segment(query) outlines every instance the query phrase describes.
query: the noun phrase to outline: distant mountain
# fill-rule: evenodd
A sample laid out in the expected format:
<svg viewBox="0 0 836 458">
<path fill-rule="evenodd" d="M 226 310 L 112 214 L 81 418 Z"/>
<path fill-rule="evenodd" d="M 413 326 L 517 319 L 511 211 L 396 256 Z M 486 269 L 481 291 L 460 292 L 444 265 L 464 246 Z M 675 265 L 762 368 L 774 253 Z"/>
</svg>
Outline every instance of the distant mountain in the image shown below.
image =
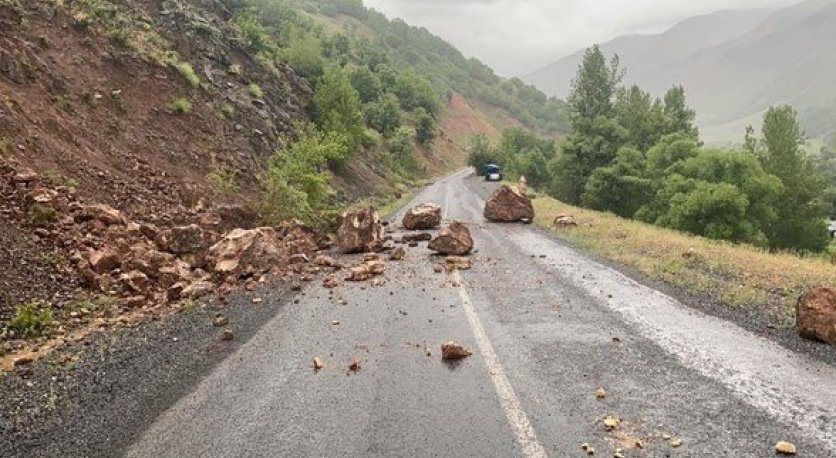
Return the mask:
<svg viewBox="0 0 836 458">
<path fill-rule="evenodd" d="M 761 114 L 768 106 L 781 103 L 790 103 L 798 109 L 805 127 L 811 135 L 819 135 L 836 129 L 836 39 L 836 0 L 809 0 L 786 8 L 723 11 L 682 21 L 664 33 L 653 35 L 631 35 L 617 38 L 601 46 L 607 54 L 617 53 L 628 72 L 626 84 L 636 83 L 658 96 L 674 84 L 684 84 L 690 101 L 698 113 L 698 121 L 708 141 L 731 140 L 739 139 L 747 122 L 756 124 Z M 554 95 L 565 97 L 583 55 L 580 51 L 522 79 Z"/>
</svg>

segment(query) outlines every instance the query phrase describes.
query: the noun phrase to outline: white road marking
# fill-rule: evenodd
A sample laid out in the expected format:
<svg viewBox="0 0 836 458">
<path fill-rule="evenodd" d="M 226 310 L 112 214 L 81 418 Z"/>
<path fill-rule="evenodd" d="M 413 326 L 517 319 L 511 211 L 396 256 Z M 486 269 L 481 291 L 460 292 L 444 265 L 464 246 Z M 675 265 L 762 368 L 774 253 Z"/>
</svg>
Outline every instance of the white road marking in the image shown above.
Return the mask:
<svg viewBox="0 0 836 458">
<path fill-rule="evenodd" d="M 484 362 L 491 375 L 491 378 L 501 406 L 523 452 L 527 458 L 543 458 L 547 457 L 546 451 L 539 442 L 535 432 L 507 376 L 480 321 L 458 271 L 453 271 L 453 280 L 459 284 L 458 289 L 465 313 L 471 328 Z"/>
</svg>

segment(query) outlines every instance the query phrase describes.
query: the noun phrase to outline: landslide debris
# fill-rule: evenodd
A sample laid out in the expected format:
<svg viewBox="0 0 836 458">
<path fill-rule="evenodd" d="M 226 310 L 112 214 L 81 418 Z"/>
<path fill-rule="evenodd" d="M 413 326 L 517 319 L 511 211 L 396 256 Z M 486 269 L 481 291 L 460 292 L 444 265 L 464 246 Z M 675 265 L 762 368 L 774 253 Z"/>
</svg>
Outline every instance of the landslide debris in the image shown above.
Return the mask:
<svg viewBox="0 0 836 458">
<path fill-rule="evenodd" d="M 405 214 L 402 221 L 403 227 L 408 230 L 422 230 L 435 229 L 440 225 L 442 208 L 436 204 L 428 203 L 422 203 L 408 210 Z"/>
<path fill-rule="evenodd" d="M 455 360 L 465 358 L 471 355 L 472 353 L 460 343 L 453 341 L 449 341 L 441 344 L 442 359 L 447 360 Z"/>
<path fill-rule="evenodd" d="M 460 256 L 465 255 L 471 252 L 473 248 L 473 240 L 469 230 L 465 224 L 457 221 L 454 221 L 441 229 L 436 237 L 430 241 L 428 248 L 439 253 L 447 255 L 456 255 Z"/>
<path fill-rule="evenodd" d="M 534 217 L 534 209 L 530 198 L 516 187 L 507 185 L 503 185 L 493 191 L 486 202 L 483 214 L 486 219 L 497 222 L 531 222 Z"/>
<path fill-rule="evenodd" d="M 341 220 L 337 233 L 335 243 L 340 252 L 347 254 L 365 252 L 374 252 L 380 250 L 383 244 L 383 232 L 379 216 L 373 208 L 369 207 L 345 212 L 341 215 Z"/>
<path fill-rule="evenodd" d="M 821 286 L 810 290 L 803 294 L 799 299 L 796 306 L 796 330 L 803 337 L 836 345 L 836 287 Z"/>
</svg>

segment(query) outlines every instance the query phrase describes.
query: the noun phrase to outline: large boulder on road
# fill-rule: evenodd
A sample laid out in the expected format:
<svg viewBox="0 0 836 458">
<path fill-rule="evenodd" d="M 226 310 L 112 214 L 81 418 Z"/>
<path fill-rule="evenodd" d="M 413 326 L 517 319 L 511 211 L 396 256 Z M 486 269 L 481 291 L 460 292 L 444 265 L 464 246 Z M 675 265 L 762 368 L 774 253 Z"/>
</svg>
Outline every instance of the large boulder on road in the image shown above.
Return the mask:
<svg viewBox="0 0 836 458">
<path fill-rule="evenodd" d="M 440 230 L 438 236 L 431 241 L 428 246 L 429 249 L 447 255 L 456 255 L 460 256 L 469 253 L 473 248 L 473 241 L 468 228 L 462 222 L 454 221 Z"/>
<path fill-rule="evenodd" d="M 341 253 L 353 253 L 378 251 L 381 247 L 383 243 L 383 232 L 378 214 L 373 208 L 369 207 L 343 213 L 337 234 L 335 244 Z"/>
<path fill-rule="evenodd" d="M 498 222 L 512 222 L 521 221 L 530 222 L 534 217 L 534 210 L 530 199 L 515 186 L 502 185 L 491 194 L 486 203 L 483 214 L 487 220 Z"/>
<path fill-rule="evenodd" d="M 796 308 L 796 327 L 799 334 L 803 337 L 821 341 L 832 344 L 836 344 L 836 287 L 817 287 L 807 292 L 799 298 Z"/>
<path fill-rule="evenodd" d="M 275 229 L 268 227 L 263 227 L 249 230 L 243 229 L 236 229 L 227 234 L 208 250 L 206 257 L 208 263 L 216 273 L 224 276 L 235 275 L 246 272 L 251 273 L 268 271 L 285 257 L 280 244 L 280 239 Z"/>
<path fill-rule="evenodd" d="M 431 203 L 423 203 L 407 211 L 402 221 L 404 228 L 408 230 L 424 230 L 437 228 L 441 222 L 441 207 Z"/>
</svg>

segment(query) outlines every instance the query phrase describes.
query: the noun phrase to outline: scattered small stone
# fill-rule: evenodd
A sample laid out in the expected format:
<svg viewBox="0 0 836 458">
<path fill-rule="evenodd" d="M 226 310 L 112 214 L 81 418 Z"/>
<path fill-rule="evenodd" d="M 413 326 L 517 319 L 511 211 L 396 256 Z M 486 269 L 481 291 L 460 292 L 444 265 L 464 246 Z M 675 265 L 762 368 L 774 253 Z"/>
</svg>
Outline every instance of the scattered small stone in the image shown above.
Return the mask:
<svg viewBox="0 0 836 458">
<path fill-rule="evenodd" d="M 775 444 L 775 449 L 776 453 L 781 454 L 790 455 L 794 455 L 797 453 L 797 449 L 795 445 L 789 442 L 784 441 L 780 441 Z"/>
<path fill-rule="evenodd" d="M 325 367 L 323 360 L 318 357 L 315 357 L 313 361 L 314 368 L 317 372 Z"/>
<path fill-rule="evenodd" d="M 398 247 L 390 254 L 389 259 L 389 260 L 394 261 L 400 261 L 404 259 L 405 255 L 405 251 L 402 247 Z"/>
<path fill-rule="evenodd" d="M 442 358 L 446 360 L 461 359 L 469 356 L 473 353 L 467 349 L 462 345 L 454 341 L 449 341 L 441 344 Z"/>
<path fill-rule="evenodd" d="M 595 392 L 595 397 L 598 399 L 603 399 L 607 396 L 607 392 L 603 389 L 605 388 L 598 388 Z"/>
<path fill-rule="evenodd" d="M 472 264 L 471 259 L 465 257 L 459 256 L 449 256 L 445 258 L 445 266 L 448 271 L 459 270 L 465 270 L 470 269 Z"/>
<path fill-rule="evenodd" d="M 619 427 L 621 421 L 618 417 L 610 416 L 606 416 L 603 420 L 603 424 L 606 430 L 610 431 L 615 429 Z"/>
<path fill-rule="evenodd" d="M 234 340 L 234 333 L 233 331 L 229 329 L 225 329 L 222 334 L 221 340 L 226 341 L 230 341 Z"/>
<path fill-rule="evenodd" d="M 340 321 L 338 320 L 333 320 L 331 323 L 331 324 L 337 326 L 335 325 L 340 325 Z"/>
<path fill-rule="evenodd" d="M 263 298 L 260 297 L 256 297 L 252 299 L 252 303 L 257 304 L 259 304 L 263 302 Z"/>
<path fill-rule="evenodd" d="M 678 438 L 672 438 L 669 443 L 671 447 L 676 448 L 682 445 L 683 442 L 682 439 Z"/>
<path fill-rule="evenodd" d="M 229 322 L 229 318 L 226 316 L 222 314 L 217 314 L 214 319 L 213 324 L 214 326 L 219 327 L 225 326 L 230 323 Z"/>
<path fill-rule="evenodd" d="M 335 275 L 327 275 L 323 280 L 323 286 L 326 288 L 336 288 L 339 284 L 339 282 Z"/>
<path fill-rule="evenodd" d="M 349 368 L 350 371 L 355 372 L 359 371 L 361 368 L 361 360 L 358 356 L 354 356 L 350 365 Z"/>
<path fill-rule="evenodd" d="M 581 443 L 581 449 L 591 456 L 595 454 L 595 450 L 591 445 L 587 443 L 583 443 L 582 445 Z"/>
</svg>

